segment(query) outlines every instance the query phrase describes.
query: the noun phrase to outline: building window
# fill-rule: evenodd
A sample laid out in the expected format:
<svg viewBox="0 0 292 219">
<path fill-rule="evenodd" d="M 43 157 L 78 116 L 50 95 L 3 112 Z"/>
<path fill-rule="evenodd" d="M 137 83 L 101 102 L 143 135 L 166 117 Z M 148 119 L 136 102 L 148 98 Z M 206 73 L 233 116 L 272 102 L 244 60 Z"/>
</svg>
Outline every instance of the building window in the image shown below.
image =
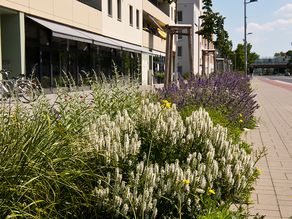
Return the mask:
<svg viewBox="0 0 292 219">
<path fill-rule="evenodd" d="M 182 47 L 180 46 L 178 46 L 178 50 L 177 53 L 178 57 L 181 57 L 182 55 Z"/>
<path fill-rule="evenodd" d="M 108 0 L 108 15 L 112 17 L 112 0 Z"/>
<path fill-rule="evenodd" d="M 182 15 L 183 17 L 182 12 L 183 11 L 177 11 L 177 17 L 178 21 L 183 21 Z"/>
<path fill-rule="evenodd" d="M 121 12 L 121 0 L 117 0 L 117 16 L 118 20 L 121 20 L 121 15 L 122 17 Z"/>
<path fill-rule="evenodd" d="M 177 72 L 180 74 L 182 74 L 182 66 L 178 66 L 177 68 Z"/>
<path fill-rule="evenodd" d="M 180 29 L 178 32 L 178 39 L 182 39 L 182 31 Z"/>
<path fill-rule="evenodd" d="M 129 9 L 129 22 L 130 26 L 133 26 L 133 8 L 130 4 Z"/>
<path fill-rule="evenodd" d="M 138 30 L 140 26 L 140 14 L 138 8 L 136 11 L 136 26 Z"/>
</svg>

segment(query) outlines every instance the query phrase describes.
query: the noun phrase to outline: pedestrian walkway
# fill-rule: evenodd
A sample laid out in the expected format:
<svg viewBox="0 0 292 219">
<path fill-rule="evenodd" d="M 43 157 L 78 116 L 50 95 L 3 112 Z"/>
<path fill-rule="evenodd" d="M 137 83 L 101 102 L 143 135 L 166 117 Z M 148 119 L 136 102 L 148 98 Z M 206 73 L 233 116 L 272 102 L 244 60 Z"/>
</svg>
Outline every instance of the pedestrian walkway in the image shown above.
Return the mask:
<svg viewBox="0 0 292 219">
<path fill-rule="evenodd" d="M 268 150 L 267 156 L 261 159 L 257 166 L 262 172 L 260 178 L 257 182 L 252 196 L 254 203 L 250 208 L 251 213 L 254 214 L 258 213 L 262 215 L 266 215 L 265 219 L 289 219 L 292 215 L 292 84 L 277 82 L 268 80 L 261 77 L 258 77 L 253 79 L 252 83 L 256 93 L 260 108 L 257 112 L 257 116 L 259 119 L 259 127 L 248 132 L 245 137 L 246 141 L 253 144 L 256 149 L 264 145 Z"/>
</svg>

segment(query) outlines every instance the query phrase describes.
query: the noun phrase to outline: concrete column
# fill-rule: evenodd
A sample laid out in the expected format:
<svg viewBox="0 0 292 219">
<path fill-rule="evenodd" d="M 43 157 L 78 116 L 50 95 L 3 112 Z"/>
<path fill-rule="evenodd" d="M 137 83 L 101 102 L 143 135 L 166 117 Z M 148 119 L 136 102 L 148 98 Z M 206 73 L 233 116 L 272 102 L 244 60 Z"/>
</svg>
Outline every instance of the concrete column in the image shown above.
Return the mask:
<svg viewBox="0 0 292 219">
<path fill-rule="evenodd" d="M 11 76 L 17 76 L 21 74 L 25 74 L 25 22 L 24 15 L 21 11 L 17 14 L 3 15 L 1 20 L 2 32 L 2 62 L 3 68 L 5 68 L 11 72 Z"/>
<path fill-rule="evenodd" d="M 142 85 L 147 85 L 149 80 L 149 54 L 143 53 L 142 54 Z"/>
<path fill-rule="evenodd" d="M 25 75 L 26 73 L 26 67 L 25 44 L 25 18 L 24 13 L 20 12 L 19 13 L 19 17 L 20 35 L 20 46 L 21 60 L 21 64 L 20 62 L 21 68 L 21 74 Z"/>
</svg>

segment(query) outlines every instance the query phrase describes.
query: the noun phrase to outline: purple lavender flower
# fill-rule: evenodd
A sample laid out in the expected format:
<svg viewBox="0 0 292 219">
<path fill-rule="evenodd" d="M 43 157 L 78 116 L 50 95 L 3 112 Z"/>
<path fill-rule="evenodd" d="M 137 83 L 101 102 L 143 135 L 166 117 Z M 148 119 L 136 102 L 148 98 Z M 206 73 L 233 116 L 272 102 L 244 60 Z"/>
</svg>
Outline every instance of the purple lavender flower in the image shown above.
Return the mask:
<svg viewBox="0 0 292 219">
<path fill-rule="evenodd" d="M 239 113 L 244 118 L 243 122 L 246 124 L 252 120 L 255 111 L 259 106 L 255 99 L 255 95 L 250 85 L 250 79 L 247 77 L 243 77 L 236 73 L 223 73 L 221 74 L 213 74 L 208 77 L 195 75 L 193 76 L 187 81 L 180 79 L 178 84 L 173 84 L 168 88 L 163 88 L 158 90 L 158 94 L 161 99 L 167 99 L 176 104 L 179 110 L 184 108 L 184 107 L 193 105 L 197 106 L 201 106 L 214 109 L 219 108 L 224 108 L 226 111 L 228 120 L 232 122 L 238 120 Z"/>
</svg>

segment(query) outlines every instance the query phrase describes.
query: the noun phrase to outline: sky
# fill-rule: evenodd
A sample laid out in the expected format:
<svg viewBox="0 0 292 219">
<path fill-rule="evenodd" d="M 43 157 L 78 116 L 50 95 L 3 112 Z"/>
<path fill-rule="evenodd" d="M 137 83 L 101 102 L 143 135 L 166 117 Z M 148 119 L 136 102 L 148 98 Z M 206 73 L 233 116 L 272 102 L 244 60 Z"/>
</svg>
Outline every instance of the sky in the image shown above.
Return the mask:
<svg viewBox="0 0 292 219">
<path fill-rule="evenodd" d="M 253 33 L 247 36 L 247 41 L 253 45 L 252 50 L 262 57 L 272 57 L 277 52 L 292 50 L 292 0 L 257 0 L 259 1 L 247 4 L 247 33 Z M 219 12 L 222 16 L 226 17 L 225 22 L 225 29 L 229 32 L 229 37 L 233 43 L 233 49 L 235 49 L 238 43 L 243 43 L 244 33 L 244 11 L 244 0 L 213 0 L 213 12 Z"/>
</svg>

